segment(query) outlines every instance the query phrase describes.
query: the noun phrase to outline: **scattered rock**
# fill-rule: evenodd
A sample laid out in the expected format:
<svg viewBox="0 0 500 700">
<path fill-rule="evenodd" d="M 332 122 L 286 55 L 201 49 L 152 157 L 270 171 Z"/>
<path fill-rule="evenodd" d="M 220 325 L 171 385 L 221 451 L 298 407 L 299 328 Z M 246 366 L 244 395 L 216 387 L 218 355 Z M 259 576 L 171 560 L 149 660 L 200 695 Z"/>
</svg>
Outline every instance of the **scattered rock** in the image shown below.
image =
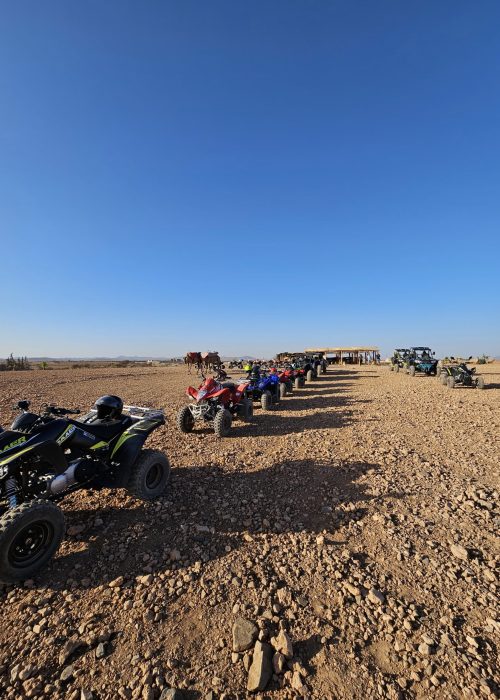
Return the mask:
<svg viewBox="0 0 500 700">
<path fill-rule="evenodd" d="M 272 660 L 273 654 L 272 647 L 265 642 L 257 641 L 254 648 L 252 662 L 249 670 L 247 688 L 249 692 L 263 691 L 266 687 L 272 675 Z"/>
<path fill-rule="evenodd" d="M 254 623 L 242 617 L 238 617 L 235 621 L 232 628 L 233 642 L 233 652 L 242 652 L 250 649 L 257 638 L 259 630 Z"/>
</svg>

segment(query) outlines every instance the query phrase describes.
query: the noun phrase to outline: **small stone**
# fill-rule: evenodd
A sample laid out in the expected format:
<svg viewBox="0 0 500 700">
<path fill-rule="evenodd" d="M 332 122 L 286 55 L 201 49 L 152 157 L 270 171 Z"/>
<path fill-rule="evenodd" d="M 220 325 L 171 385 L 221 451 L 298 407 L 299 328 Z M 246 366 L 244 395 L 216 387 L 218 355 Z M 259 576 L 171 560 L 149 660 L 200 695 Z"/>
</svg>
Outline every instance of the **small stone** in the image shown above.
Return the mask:
<svg viewBox="0 0 500 700">
<path fill-rule="evenodd" d="M 174 688 L 164 689 L 160 696 L 160 700 L 184 700 L 184 695 L 180 689 Z"/>
<path fill-rule="evenodd" d="M 169 554 L 169 557 L 171 561 L 177 561 L 181 559 L 181 555 L 178 549 L 172 549 Z"/>
<path fill-rule="evenodd" d="M 233 652 L 241 652 L 250 649 L 257 638 L 259 630 L 255 624 L 249 620 L 241 617 L 238 617 L 235 621 L 232 628 L 233 642 Z"/>
<path fill-rule="evenodd" d="M 71 679 L 73 677 L 74 673 L 74 669 L 73 665 L 67 665 L 62 671 L 60 675 L 60 679 L 63 681 L 67 681 Z"/>
<path fill-rule="evenodd" d="M 285 658 L 290 659 L 293 657 L 293 648 L 291 640 L 288 634 L 282 629 L 281 629 L 276 637 L 272 637 L 271 643 L 277 652 L 280 652 Z"/>
<path fill-rule="evenodd" d="M 285 671 L 286 667 L 286 659 L 284 655 L 280 652 L 276 652 L 273 657 L 272 662 L 273 668 L 273 672 L 277 675 L 281 675 Z"/>
<path fill-rule="evenodd" d="M 97 659 L 99 659 L 103 658 L 106 654 L 106 649 L 105 644 L 101 642 L 97 646 L 95 654 Z"/>
<path fill-rule="evenodd" d="M 85 646 L 85 644 L 82 640 L 78 639 L 68 639 L 64 645 L 59 654 L 59 663 L 61 666 L 65 664 L 68 659 L 81 647 Z"/>
<path fill-rule="evenodd" d="M 457 558 L 461 560 L 466 561 L 469 559 L 469 554 L 468 550 L 464 547 L 460 545 L 456 545 L 454 544 L 455 545 L 451 545 L 450 550 L 451 548 L 451 553 Z"/>
<path fill-rule="evenodd" d="M 124 580 L 123 576 L 121 576 L 113 580 L 108 584 L 110 588 L 120 588 L 123 584 Z"/>
<path fill-rule="evenodd" d="M 142 575 L 137 578 L 138 582 L 143 585 L 149 585 L 153 582 L 154 578 L 152 574 L 148 574 L 146 575 Z"/>
<path fill-rule="evenodd" d="M 257 641 L 254 648 L 252 663 L 249 670 L 247 688 L 249 692 L 263 691 L 266 687 L 272 675 L 272 659 L 273 653 L 272 648 L 268 643 Z"/>
<path fill-rule="evenodd" d="M 419 653 L 425 656 L 431 655 L 432 651 L 432 647 L 428 644 L 424 642 L 422 642 L 418 647 L 418 649 Z"/>
<path fill-rule="evenodd" d="M 371 588 L 368 593 L 367 598 L 371 602 L 375 604 L 383 604 L 385 601 L 385 596 L 378 590 L 374 588 Z"/>
<path fill-rule="evenodd" d="M 81 691 L 80 696 L 80 700 L 93 700 L 94 696 L 91 690 L 86 689 L 82 688 Z"/>
</svg>

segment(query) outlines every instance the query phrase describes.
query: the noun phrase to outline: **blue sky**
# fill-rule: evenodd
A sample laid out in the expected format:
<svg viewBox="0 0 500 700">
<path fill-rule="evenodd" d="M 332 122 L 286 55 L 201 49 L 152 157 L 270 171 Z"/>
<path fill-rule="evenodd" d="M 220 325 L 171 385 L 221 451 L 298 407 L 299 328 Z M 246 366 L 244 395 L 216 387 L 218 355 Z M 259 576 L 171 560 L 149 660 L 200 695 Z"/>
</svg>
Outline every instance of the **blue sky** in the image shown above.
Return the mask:
<svg viewBox="0 0 500 700">
<path fill-rule="evenodd" d="M 48 2 L 3 3 L 0 26 L 0 233 L 2 244 L 0 355 L 172 355 L 211 348 L 226 354 L 267 354 L 313 345 L 378 344 L 385 353 L 397 345 L 430 344 L 440 353 L 500 354 L 500 84 L 499 2 L 453 0 L 437 2 L 302 0 L 100 2 Z"/>
</svg>

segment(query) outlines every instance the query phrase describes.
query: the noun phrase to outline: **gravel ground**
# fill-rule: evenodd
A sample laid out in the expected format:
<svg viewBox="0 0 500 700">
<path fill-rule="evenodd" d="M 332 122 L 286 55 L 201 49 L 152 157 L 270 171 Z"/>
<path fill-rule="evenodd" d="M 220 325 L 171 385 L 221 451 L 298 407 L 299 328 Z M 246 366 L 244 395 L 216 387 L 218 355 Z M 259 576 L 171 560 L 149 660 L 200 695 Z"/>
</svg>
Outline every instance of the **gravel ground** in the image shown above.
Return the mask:
<svg viewBox="0 0 500 700">
<path fill-rule="evenodd" d="M 87 408 L 102 393 L 117 393 L 128 403 L 166 407 L 168 426 L 155 432 L 147 445 L 165 451 L 172 465 L 172 483 L 165 497 L 152 505 L 135 501 L 124 491 L 81 491 L 63 500 L 69 532 L 57 556 L 35 581 L 1 590 L 0 691 L 1 698 L 142 699 L 246 698 L 254 689 L 259 698 L 433 698 L 495 697 L 499 691 L 497 661 L 500 626 L 498 607 L 498 449 L 500 429 L 500 364 L 481 367 L 488 389 L 447 389 L 434 379 L 390 373 L 387 367 L 338 368 L 285 399 L 279 408 L 265 414 L 257 408 L 253 423 L 234 423 L 233 436 L 219 440 L 208 430 L 182 436 L 175 427 L 175 413 L 185 401 L 183 391 L 189 380 L 185 367 L 35 371 L 0 374 L 0 424 L 7 425 L 13 418 L 12 404 L 21 397 Z"/>
</svg>

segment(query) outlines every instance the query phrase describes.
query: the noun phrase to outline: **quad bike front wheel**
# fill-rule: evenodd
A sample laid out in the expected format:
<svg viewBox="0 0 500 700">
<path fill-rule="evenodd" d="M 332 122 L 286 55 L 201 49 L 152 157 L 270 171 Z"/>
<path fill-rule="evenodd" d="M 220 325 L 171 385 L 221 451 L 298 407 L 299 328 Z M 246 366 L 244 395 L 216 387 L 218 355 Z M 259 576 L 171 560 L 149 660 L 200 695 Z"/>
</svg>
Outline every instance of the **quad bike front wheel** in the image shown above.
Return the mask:
<svg viewBox="0 0 500 700">
<path fill-rule="evenodd" d="M 286 383 L 282 382 L 279 385 L 279 392 L 280 398 L 284 398 L 287 394 L 287 387 Z"/>
<path fill-rule="evenodd" d="M 264 410 L 269 410 L 272 406 L 273 401 L 271 392 L 266 390 L 262 393 L 261 400 L 261 408 Z"/>
<path fill-rule="evenodd" d="M 290 380 L 289 379 L 286 383 L 287 394 L 292 394 L 293 392 L 293 382 Z"/>
<path fill-rule="evenodd" d="M 145 501 L 153 500 L 165 493 L 170 477 L 170 465 L 166 456 L 163 452 L 157 450 L 143 449 L 132 468 L 127 490 L 133 495 L 138 498 Z"/>
<path fill-rule="evenodd" d="M 59 547 L 65 532 L 65 522 L 63 513 L 59 507 L 52 502 L 39 500 L 21 504 L 6 512 L 0 519 L 0 582 L 10 584 L 29 579 L 48 563 Z"/>
<path fill-rule="evenodd" d="M 189 433 L 193 431 L 194 425 L 194 419 L 191 411 L 189 406 L 185 406 L 177 413 L 177 425 L 180 431 L 184 433 Z"/>
<path fill-rule="evenodd" d="M 232 421 L 232 417 L 230 412 L 226 409 L 218 410 L 213 423 L 214 433 L 219 437 L 224 437 L 228 435 L 231 429 Z"/>
<path fill-rule="evenodd" d="M 313 372 L 312 370 L 308 370 L 306 377 L 308 382 L 310 382 L 314 379 Z"/>
</svg>

